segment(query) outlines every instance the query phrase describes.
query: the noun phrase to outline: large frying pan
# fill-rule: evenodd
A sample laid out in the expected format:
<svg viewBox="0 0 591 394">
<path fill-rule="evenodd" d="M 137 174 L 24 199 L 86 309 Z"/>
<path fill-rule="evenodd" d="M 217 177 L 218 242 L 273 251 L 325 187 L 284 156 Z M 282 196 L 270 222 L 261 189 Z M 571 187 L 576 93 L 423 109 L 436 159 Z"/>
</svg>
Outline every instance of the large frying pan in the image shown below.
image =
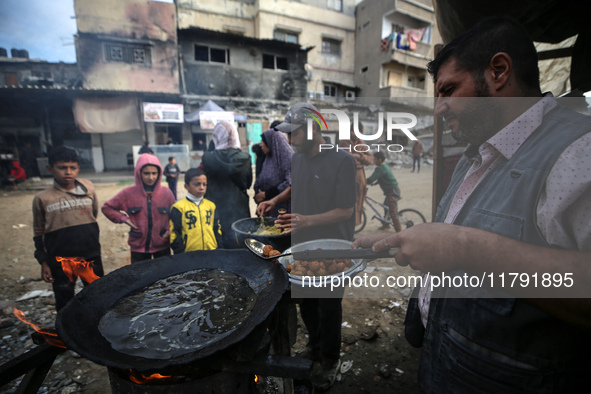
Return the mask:
<svg viewBox="0 0 591 394">
<path fill-rule="evenodd" d="M 82 290 L 59 312 L 56 323 L 58 334 L 68 348 L 77 352 L 86 358 L 99 364 L 124 369 L 130 368 L 142 371 L 189 363 L 213 354 L 245 338 L 254 328 L 265 320 L 275 307 L 289 284 L 287 273 L 281 266 L 270 261 L 264 261 L 245 250 L 232 250 L 196 251 L 173 256 L 168 256 L 123 267 L 97 280 Z M 209 345 L 178 357 L 167 359 L 153 359 L 129 355 L 113 349 L 110 344 L 101 334 L 98 329 L 99 320 L 118 300 L 160 279 L 200 268 L 215 268 L 224 270 L 244 277 L 257 295 L 253 310 L 244 322 L 221 340 L 215 340 Z"/>
</svg>

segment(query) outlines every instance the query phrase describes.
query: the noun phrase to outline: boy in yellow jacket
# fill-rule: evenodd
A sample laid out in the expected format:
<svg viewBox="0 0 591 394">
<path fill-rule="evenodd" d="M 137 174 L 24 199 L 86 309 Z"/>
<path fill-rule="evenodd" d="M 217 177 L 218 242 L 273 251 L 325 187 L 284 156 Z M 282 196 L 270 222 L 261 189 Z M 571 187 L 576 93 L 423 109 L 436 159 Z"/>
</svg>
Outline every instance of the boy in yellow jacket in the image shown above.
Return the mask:
<svg viewBox="0 0 591 394">
<path fill-rule="evenodd" d="M 170 217 L 170 232 L 171 236 L 170 241 L 174 254 L 179 254 L 187 251 L 198 250 L 212 250 L 222 247 L 221 240 L 221 232 L 219 220 L 216 216 L 216 207 L 214 203 L 203 197 L 207 189 L 207 178 L 203 170 L 199 169 L 190 169 L 185 174 L 185 188 L 187 191 L 187 197 L 179 201 L 172 206 Z"/>
</svg>

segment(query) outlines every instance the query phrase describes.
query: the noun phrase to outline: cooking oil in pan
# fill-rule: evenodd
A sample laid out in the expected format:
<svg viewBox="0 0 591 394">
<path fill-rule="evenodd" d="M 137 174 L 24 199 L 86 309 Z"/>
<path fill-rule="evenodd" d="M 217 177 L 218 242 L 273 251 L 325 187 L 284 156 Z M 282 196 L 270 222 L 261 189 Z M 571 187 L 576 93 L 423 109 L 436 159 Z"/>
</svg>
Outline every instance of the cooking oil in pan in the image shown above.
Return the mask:
<svg viewBox="0 0 591 394">
<path fill-rule="evenodd" d="M 244 278 L 233 273 L 215 269 L 202 269 L 182 273 L 159 280 L 135 293 L 120 300 L 102 317 L 99 323 L 99 331 L 111 344 L 114 349 L 126 354 L 155 359 L 169 359 L 200 349 L 227 336 L 248 317 L 255 303 L 256 294 Z"/>
</svg>

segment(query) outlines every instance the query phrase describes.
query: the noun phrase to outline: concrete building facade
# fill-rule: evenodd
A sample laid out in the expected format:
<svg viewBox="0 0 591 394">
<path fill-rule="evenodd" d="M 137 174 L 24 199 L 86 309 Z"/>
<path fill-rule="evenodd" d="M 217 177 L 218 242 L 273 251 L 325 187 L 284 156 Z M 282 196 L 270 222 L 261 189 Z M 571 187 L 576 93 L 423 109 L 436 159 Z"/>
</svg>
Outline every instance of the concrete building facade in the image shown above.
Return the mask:
<svg viewBox="0 0 591 394">
<path fill-rule="evenodd" d="M 360 87 L 362 95 L 366 97 L 379 97 L 387 99 L 398 97 L 433 97 L 433 84 L 427 72 L 426 64 L 434 58 L 434 44 L 440 43 L 441 39 L 436 26 L 435 15 L 431 0 L 364 0 L 357 7 L 355 67 L 355 84 Z"/>
<path fill-rule="evenodd" d="M 354 83 L 355 39 L 355 0 L 303 0 L 299 1 L 277 0 L 230 0 L 222 2 L 211 0 L 177 0 L 178 30 L 194 27 L 264 40 L 275 40 L 299 45 L 308 52 L 306 66 L 306 97 L 319 100 L 337 101 L 355 97 L 358 91 Z"/>
<path fill-rule="evenodd" d="M 99 2 L 91 0 L 74 0 L 77 28 L 75 39 L 77 62 L 82 78 L 82 86 L 93 96 L 75 99 L 73 109 L 79 129 L 91 137 L 93 164 L 96 171 L 130 169 L 133 164 L 128 157 L 133 154 L 132 147 L 142 145 L 146 140 L 153 144 L 165 144 L 169 135 L 180 136 L 181 126 L 174 119 L 155 122 L 144 122 L 143 109 L 145 103 L 181 104 L 180 89 L 178 45 L 176 23 L 176 8 L 174 4 L 147 0 L 107 0 Z"/>
</svg>

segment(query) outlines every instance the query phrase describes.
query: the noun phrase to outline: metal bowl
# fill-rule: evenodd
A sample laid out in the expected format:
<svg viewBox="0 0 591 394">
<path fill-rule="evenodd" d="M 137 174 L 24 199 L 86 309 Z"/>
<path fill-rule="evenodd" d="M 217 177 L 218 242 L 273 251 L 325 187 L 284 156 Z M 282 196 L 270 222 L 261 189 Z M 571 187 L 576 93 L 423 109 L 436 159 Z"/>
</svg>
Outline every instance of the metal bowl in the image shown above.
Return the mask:
<svg viewBox="0 0 591 394">
<path fill-rule="evenodd" d="M 244 241 L 249 238 L 252 238 L 264 243 L 270 245 L 275 249 L 282 252 L 291 246 L 291 238 L 290 234 L 268 235 L 264 235 L 252 234 L 261 226 L 261 218 L 245 218 L 234 222 L 231 227 L 235 233 L 236 241 L 240 247 L 246 248 Z M 263 217 L 262 220 L 264 226 L 274 226 L 276 218 L 272 217 Z"/>
<path fill-rule="evenodd" d="M 286 250 L 285 252 L 295 251 L 314 250 L 319 248 L 324 249 L 350 249 L 353 242 L 339 239 L 321 239 L 317 240 L 309 241 L 294 245 Z M 364 259 L 352 259 L 353 264 L 350 268 L 343 272 L 325 276 L 323 277 L 316 276 L 314 281 L 321 281 L 325 283 L 330 283 L 331 277 L 344 275 L 352 278 L 367 267 L 367 261 Z M 294 261 L 292 255 L 278 258 L 279 263 L 286 267 Z M 302 286 L 302 278 L 303 277 L 289 274 L 290 283 L 297 285 Z"/>
</svg>

